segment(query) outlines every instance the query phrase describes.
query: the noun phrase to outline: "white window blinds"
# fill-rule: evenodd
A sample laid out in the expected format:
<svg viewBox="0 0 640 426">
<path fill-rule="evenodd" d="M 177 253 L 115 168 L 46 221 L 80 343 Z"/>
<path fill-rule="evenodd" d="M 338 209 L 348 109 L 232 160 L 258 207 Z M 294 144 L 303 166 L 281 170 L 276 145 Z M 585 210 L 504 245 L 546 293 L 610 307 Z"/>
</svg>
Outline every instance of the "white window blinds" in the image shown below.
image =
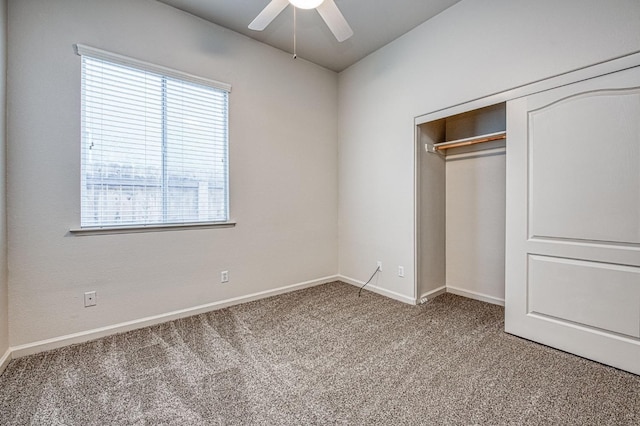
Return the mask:
<svg viewBox="0 0 640 426">
<path fill-rule="evenodd" d="M 228 219 L 228 86 L 175 71 L 78 45 L 77 49 L 82 60 L 81 227 L 140 226 L 148 225 L 223 222 Z"/>
</svg>

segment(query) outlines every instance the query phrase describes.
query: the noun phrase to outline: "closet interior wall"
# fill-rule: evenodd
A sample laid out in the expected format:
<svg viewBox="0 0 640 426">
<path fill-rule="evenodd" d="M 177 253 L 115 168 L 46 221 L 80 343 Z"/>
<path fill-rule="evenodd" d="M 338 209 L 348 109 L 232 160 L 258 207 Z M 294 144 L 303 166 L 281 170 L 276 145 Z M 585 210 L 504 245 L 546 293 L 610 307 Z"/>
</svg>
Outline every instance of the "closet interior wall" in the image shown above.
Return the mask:
<svg viewBox="0 0 640 426">
<path fill-rule="evenodd" d="M 506 104 L 495 105 L 418 125 L 419 174 L 418 239 L 418 297 L 422 299 L 445 291 L 498 304 L 504 304 L 505 212 L 505 140 L 501 140 L 427 153 L 426 146 L 498 132 L 506 130 Z"/>
</svg>

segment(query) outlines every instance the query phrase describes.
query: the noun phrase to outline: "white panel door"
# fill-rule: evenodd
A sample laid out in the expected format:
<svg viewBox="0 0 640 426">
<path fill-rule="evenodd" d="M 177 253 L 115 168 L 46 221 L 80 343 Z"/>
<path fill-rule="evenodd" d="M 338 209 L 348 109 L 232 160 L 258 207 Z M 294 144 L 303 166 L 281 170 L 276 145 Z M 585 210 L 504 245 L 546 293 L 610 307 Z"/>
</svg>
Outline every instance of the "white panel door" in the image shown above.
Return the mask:
<svg viewBox="0 0 640 426">
<path fill-rule="evenodd" d="M 635 373 L 640 375 L 640 66 L 561 87 L 508 102 L 507 109 L 507 177 L 505 330 L 510 333 Z"/>
</svg>

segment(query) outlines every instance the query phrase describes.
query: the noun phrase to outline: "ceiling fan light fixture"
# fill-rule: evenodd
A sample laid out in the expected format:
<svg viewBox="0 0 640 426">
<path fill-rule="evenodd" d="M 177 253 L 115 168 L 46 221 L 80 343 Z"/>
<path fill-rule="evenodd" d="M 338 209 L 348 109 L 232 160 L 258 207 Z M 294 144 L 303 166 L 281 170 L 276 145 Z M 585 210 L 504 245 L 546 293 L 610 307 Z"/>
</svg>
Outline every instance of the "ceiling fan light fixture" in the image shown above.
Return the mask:
<svg viewBox="0 0 640 426">
<path fill-rule="evenodd" d="M 271 0 L 267 5 L 249 25 L 248 28 L 257 31 L 262 31 L 289 5 L 293 5 L 294 8 L 309 9 L 315 8 L 327 25 L 339 43 L 349 38 L 353 35 L 353 31 L 333 0 Z M 295 33 L 295 12 L 294 14 L 294 35 Z"/>
<path fill-rule="evenodd" d="M 324 0 L 288 0 L 292 5 L 300 9 L 312 9 L 316 8 L 322 4 Z"/>
</svg>

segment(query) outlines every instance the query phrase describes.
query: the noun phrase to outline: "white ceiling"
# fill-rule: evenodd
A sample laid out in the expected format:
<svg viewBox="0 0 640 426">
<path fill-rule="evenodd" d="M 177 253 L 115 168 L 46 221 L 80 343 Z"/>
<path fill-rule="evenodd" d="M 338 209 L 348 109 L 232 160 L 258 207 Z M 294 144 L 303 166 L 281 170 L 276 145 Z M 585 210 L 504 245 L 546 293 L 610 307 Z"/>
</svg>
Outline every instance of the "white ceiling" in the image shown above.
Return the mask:
<svg viewBox="0 0 640 426">
<path fill-rule="evenodd" d="M 303 58 L 329 69 L 339 72 L 461 0 L 334 0 L 354 31 L 354 35 L 349 39 L 341 43 L 336 40 L 316 10 L 297 10 L 297 56 Z M 162 2 L 287 52 L 293 52 L 293 6 L 288 7 L 262 32 L 249 30 L 248 25 L 271 0 L 157 0 Z"/>
</svg>

